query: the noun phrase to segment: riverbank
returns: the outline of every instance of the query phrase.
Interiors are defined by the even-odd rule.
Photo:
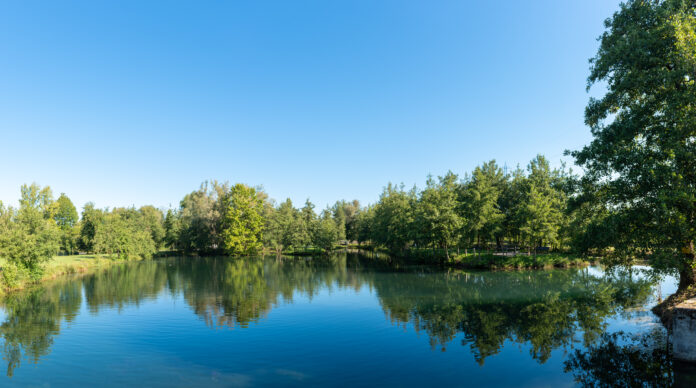
[[[672,329],[672,323],[676,306],[689,299],[696,298],[696,286],[691,286],[684,290],[678,291],[668,297],[663,301],[652,308],[652,312],[659,317],[663,325],[669,329]]]
[[[531,254],[518,252],[517,254],[492,252],[491,251],[458,253],[450,251],[448,260],[445,250],[417,249],[409,249],[402,254],[393,256],[413,264],[432,265],[442,265],[455,268],[489,270],[513,270],[536,269],[566,268],[587,266],[597,262],[592,258],[570,253],[558,252]],[[384,252],[378,251],[382,254],[388,254]]]
[[[0,288],[0,294],[23,289],[31,285],[54,279],[60,276],[83,273],[84,274],[104,269],[119,263],[141,260],[141,258],[120,258],[116,255],[102,255],[91,254],[87,255],[73,255],[55,256],[45,264],[43,277],[38,281],[33,281],[25,275],[20,275],[11,286],[3,282]],[[0,259],[0,267],[4,268],[6,265],[6,261]]]
[[[589,259],[578,255],[562,253],[546,253],[533,255],[521,254],[513,255],[493,254],[489,253],[483,254],[471,254],[455,256],[452,261],[452,265],[463,268],[474,269],[488,269],[492,270],[509,269],[539,269],[562,268],[579,267],[591,265],[594,262]]]

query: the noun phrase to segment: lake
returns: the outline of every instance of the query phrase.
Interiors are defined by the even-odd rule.
[[[639,266],[630,270],[605,272],[599,267],[540,271],[481,272],[411,266],[344,252],[329,258],[211,258],[183,257],[119,264],[95,274],[58,279],[2,299],[0,333],[6,376],[0,378],[1,386],[99,387],[146,386],[172,387],[297,386],[487,386],[552,387],[619,382],[689,385],[695,381],[693,367],[671,361],[664,330],[649,309],[676,289],[675,278],[650,279]]]

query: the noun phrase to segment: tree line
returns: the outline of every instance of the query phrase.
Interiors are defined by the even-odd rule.
[[[451,172],[439,178],[429,177],[425,188],[405,190],[403,186],[388,184],[375,204],[363,207],[358,201],[339,201],[318,213],[309,200],[299,209],[288,199],[277,204],[261,189],[242,184],[232,185],[215,181],[205,182],[196,190],[184,196],[177,208],[164,210],[152,206],[100,209],[90,202],[83,206],[80,218],[73,202],[63,193],[55,200],[50,188],[34,184],[22,186],[18,208],[0,206],[0,256],[7,260],[10,277],[17,271],[27,271],[35,277],[41,276],[41,265],[56,254],[91,253],[128,257],[135,256],[148,257],[163,249],[202,254],[252,255],[264,250],[279,253],[330,251],[340,242],[364,244],[399,254],[438,248],[448,257],[453,249],[473,249],[511,244],[523,246],[530,250],[545,244],[558,249],[570,247],[574,227],[579,224],[567,210],[574,179],[565,169],[551,169],[547,160],[541,155],[529,163],[526,172],[520,169],[507,173],[493,161],[484,163],[462,178]]]

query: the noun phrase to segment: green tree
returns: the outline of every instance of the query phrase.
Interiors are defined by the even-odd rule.
[[[0,233],[0,256],[6,259],[8,264],[22,271],[26,270],[32,280],[39,280],[43,273],[43,265],[59,252],[60,244],[60,232],[55,222],[52,218],[53,212],[53,200],[49,186],[42,188],[35,184],[29,186],[23,185],[21,189],[20,206],[18,210],[11,215],[5,215],[6,221],[4,233]]]
[[[80,231],[77,225],[79,218],[78,212],[70,199],[63,193],[61,194],[55,203],[55,213],[53,218],[60,229],[60,241],[61,251],[71,254],[76,250],[79,239],[79,233]]]
[[[347,222],[346,207],[346,202],[342,200],[343,201],[337,201],[331,209],[333,219],[336,224],[336,228],[338,235],[338,240],[346,240],[346,226]]]
[[[331,215],[331,211],[328,210],[323,212],[322,216],[316,224],[313,235],[312,241],[314,246],[317,246],[327,252],[331,251],[336,243],[338,242],[340,235],[339,227]]]
[[[293,206],[292,202],[289,198],[278,206],[278,208],[273,211],[269,217],[266,217],[266,226],[264,232],[265,245],[272,248],[279,254],[285,249],[294,246],[299,246],[303,243],[299,236],[301,225],[299,212]]]
[[[375,207],[373,206],[368,206],[358,212],[354,223],[355,225],[355,235],[354,239],[360,244],[371,240],[373,231],[372,231],[374,219]]]
[[[454,245],[459,241],[459,234],[462,226],[463,220],[458,211],[459,204],[457,200],[459,187],[457,181],[458,177],[450,171],[443,177],[439,177],[439,182],[437,182],[431,177],[428,178],[427,185],[421,194],[418,204],[416,215],[416,224],[422,225],[421,233],[426,241],[434,242],[440,247],[444,249],[447,260],[449,260],[449,248]]]
[[[165,238],[164,219],[163,212],[159,209],[155,208],[154,206],[148,205],[140,208],[139,211],[142,215],[145,226],[150,233],[153,241],[158,249],[164,244]]]
[[[546,243],[553,244],[557,243],[560,228],[562,224],[562,209],[560,193],[552,185],[552,175],[548,161],[543,156],[539,155],[528,165],[529,174],[526,180],[524,195],[518,205],[517,217],[522,238],[530,250],[538,245]]]
[[[312,238],[316,225],[316,214],[314,211],[315,206],[308,198],[300,212],[300,220],[298,223],[299,228],[297,236],[298,242],[297,241],[298,246],[302,246],[306,247],[312,243]]]
[[[78,222],[79,216],[77,211],[74,205],[70,199],[62,192],[56,202],[56,214],[54,215],[54,219],[56,223],[61,229],[70,228],[74,226]]]
[[[614,263],[628,263],[632,257],[647,257],[655,268],[680,273],[679,290],[696,283],[694,244],[696,237],[696,119],[696,41],[696,3],[680,0],[627,0],[605,24],[606,30],[601,37],[599,50],[591,62],[588,88],[597,83],[606,84],[606,93],[599,98],[591,98],[585,112],[585,120],[592,130],[594,140],[581,150],[573,152],[577,164],[585,168],[584,183],[600,187],[591,191],[601,194],[598,199],[604,203],[610,214],[601,221],[611,238],[597,241],[596,248],[615,247]]]
[[[217,252],[223,245],[222,226],[222,216],[225,209],[224,199],[228,196],[230,189],[227,183],[221,184],[216,181],[206,182],[201,185],[199,189],[185,196],[180,203],[180,231],[179,245],[181,249],[190,252],[196,251],[203,253]]]
[[[518,166],[505,180],[505,184],[499,199],[500,209],[504,216],[502,224],[503,231],[503,235],[508,237],[512,241],[519,245],[521,233],[521,220],[517,217],[519,209],[519,204],[523,202],[526,194],[527,182],[526,176],[523,170]]]
[[[164,242],[167,247],[174,249],[179,249],[179,244],[181,224],[178,212],[168,209],[163,222],[164,233]]]
[[[115,209],[113,212],[105,214],[101,221],[97,226],[94,239],[94,250],[96,253],[111,254],[116,254],[120,257],[126,258],[135,257],[142,257],[149,258],[156,250],[155,244],[149,231],[143,228],[143,222],[133,215],[138,215],[139,213],[133,209]]]
[[[257,195],[257,191],[253,188],[242,184],[236,184],[231,190],[229,194],[224,198],[223,203],[224,207],[222,236],[225,250],[232,255],[243,255],[252,254],[258,251],[262,248],[262,237],[264,221],[262,216],[263,212],[263,200]]]
[[[379,202],[375,205],[374,216],[372,226],[372,240],[378,244],[387,247],[391,252],[403,254],[408,246],[413,240],[414,230],[414,210],[417,199],[415,187],[407,193],[402,186],[398,187],[390,183],[384,190],[380,197]]]
[[[97,227],[102,221],[104,214],[103,210],[95,208],[94,203],[89,202],[83,206],[79,244],[79,248],[87,252],[94,252],[94,239]]]
[[[461,200],[463,211],[467,221],[466,228],[469,236],[477,240],[478,244],[485,243],[501,234],[504,216],[499,206],[499,199],[503,190],[505,178],[502,171],[495,161],[493,160],[475,168],[470,180],[464,188],[463,196]]]

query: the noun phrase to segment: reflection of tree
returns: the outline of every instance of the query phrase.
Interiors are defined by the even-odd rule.
[[[139,305],[143,300],[155,297],[167,284],[166,261],[142,261],[133,263],[126,263],[111,267],[107,270],[102,271],[86,276],[82,280],[87,304],[91,312],[96,313],[103,307],[116,308],[120,310],[127,305]]]
[[[204,319],[211,326],[232,326],[238,325],[245,327],[251,322],[258,320],[265,312],[269,310],[274,301],[267,291],[264,275],[263,261],[234,259],[225,260],[217,259],[201,258],[180,263],[177,267],[179,276],[183,279],[179,284],[186,300],[196,314]]]
[[[585,344],[591,343],[603,330],[606,317],[647,299],[652,288],[648,281],[629,279],[622,275],[612,278],[590,276],[584,269],[539,272],[451,272],[447,274],[409,273],[391,274],[385,273],[375,279],[374,284],[385,312],[390,319],[401,324],[412,323],[416,330],[428,333],[433,346],[439,345],[443,348],[459,334],[463,335],[463,344],[469,344],[478,363],[483,363],[486,357],[498,353],[506,340],[530,344],[532,357],[544,363],[555,348],[571,346],[575,332],[583,332]]]
[[[275,305],[280,301],[292,301],[294,294],[300,292],[311,298],[321,289],[333,287],[336,283],[345,284],[346,280],[345,259],[338,258],[310,260],[290,260],[276,259],[260,260],[217,258],[200,258],[195,260],[183,259],[176,264],[178,281],[175,287],[183,292],[184,297],[195,313],[204,319],[209,326],[216,327],[224,326],[231,327],[238,326],[247,327],[249,323],[257,321]]]
[[[73,282],[61,282],[48,287],[29,290],[25,292],[12,294],[2,299],[2,306],[6,314],[6,319],[0,326],[0,335],[4,341],[2,352],[8,363],[7,375],[12,376],[15,368],[19,367],[23,352],[26,359],[34,363],[38,363],[40,357],[49,353],[53,341],[53,337],[59,333],[61,319],[71,323],[79,309],[81,301],[80,284]]]
[[[576,381],[584,387],[670,387],[674,385],[676,377],[679,373],[679,365],[676,369],[668,347],[668,342],[662,330],[655,330],[654,332],[638,337],[631,337],[623,333],[603,334],[597,344],[592,345],[584,351],[576,350],[565,363],[565,372],[572,372]]]
[[[19,364],[22,353],[33,362],[49,352],[54,336],[60,332],[61,320],[71,321],[79,311],[83,292],[88,310],[95,314],[105,307],[121,309],[125,306],[137,305],[164,292],[183,297],[194,313],[212,327],[245,327],[260,319],[280,302],[291,302],[299,295],[310,299],[325,290],[368,287],[376,291],[385,314],[394,322],[402,325],[411,324],[419,331],[426,331],[434,346],[444,347],[460,334],[464,344],[471,347],[474,357],[482,364],[487,356],[498,353],[506,340],[530,345],[532,357],[543,363],[554,349],[571,346],[575,334],[582,332],[586,345],[595,341],[603,330],[605,317],[644,300],[651,291],[647,281],[633,279],[629,273],[614,273],[607,277],[592,276],[585,270],[572,270],[525,272],[445,272],[393,263],[386,259],[370,260],[351,254],[325,258],[281,258],[251,259],[213,258],[175,258],[118,265],[107,270],[79,278],[50,283],[38,288],[10,295],[1,301],[6,317],[0,328],[9,375]]]

